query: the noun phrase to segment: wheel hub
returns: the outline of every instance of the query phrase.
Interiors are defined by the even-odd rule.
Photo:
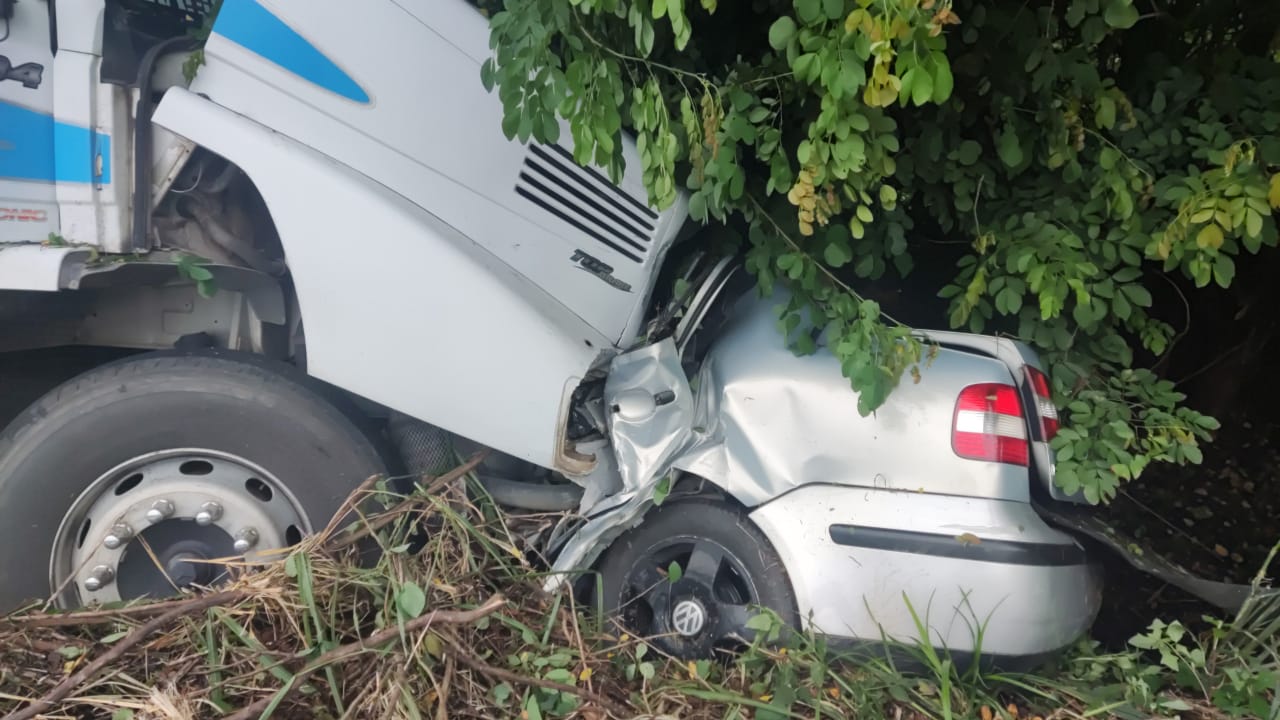
[[[706,624],[707,612],[703,605],[695,599],[686,599],[676,603],[671,614],[671,625],[681,636],[689,638],[694,637],[701,633]]]
[[[705,538],[675,537],[651,547],[629,570],[621,610],[622,622],[634,633],[651,637],[666,652],[681,658],[706,657],[721,649],[728,649],[749,642],[753,632],[746,626],[751,614],[749,606],[759,600],[759,592],[740,560],[719,543]],[[659,572],[675,563],[683,569],[681,575],[672,582],[670,572]]]
[[[83,493],[63,519],[50,558],[50,577],[60,605],[100,603],[170,595],[183,588],[216,584],[227,576],[227,559],[260,560],[265,553],[293,544],[311,529],[299,504],[277,479],[242,458],[208,450],[175,450],[153,453],[128,461],[101,476]]]
[[[165,564],[165,573],[180,587],[187,587],[197,584],[203,575],[212,575],[202,571],[205,567],[204,562],[209,558],[189,553],[176,553]],[[217,576],[211,576],[210,580]]]

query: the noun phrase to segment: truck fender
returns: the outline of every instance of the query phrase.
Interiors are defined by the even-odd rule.
[[[595,331],[526,279],[428,211],[332,158],[189,91],[171,88],[158,106],[153,122],[237,164],[255,184],[273,217],[294,282],[306,332],[308,373],[405,414],[544,467],[556,468],[558,441],[570,394],[606,345]]]

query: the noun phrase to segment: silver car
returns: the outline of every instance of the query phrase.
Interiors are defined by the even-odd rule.
[[[1100,605],[1100,583],[1081,541],[1046,522],[1032,505],[1033,497],[1053,498],[1052,462],[1048,444],[1058,426],[1046,379],[1031,349],[1009,340],[954,333],[929,333],[924,339],[938,349],[917,383],[908,378],[873,415],[864,418],[833,353],[796,356],[777,329],[777,297],[763,300],[741,288],[743,274],[722,261],[672,338],[615,359],[605,393],[623,486],[614,497],[631,499],[631,509],[610,509],[588,523],[560,555],[555,567],[569,572],[590,560],[584,550],[616,535],[598,564],[605,603],[636,633],[659,636],[664,649],[679,656],[700,656],[751,637],[752,604],[770,607],[789,623],[821,632],[837,643],[890,639],[945,648],[960,658],[980,651],[986,659],[1030,661],[1067,646],[1088,629]],[[654,509],[645,501],[668,476],[678,478],[666,502]]]

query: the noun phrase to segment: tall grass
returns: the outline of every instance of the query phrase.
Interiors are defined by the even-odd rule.
[[[1237,679],[1252,689],[1276,669],[1280,609],[1259,584],[1259,599],[1233,622],[1222,624],[1214,645],[1194,646],[1185,634],[1172,642],[1166,627],[1150,647],[1106,655],[1085,643],[1048,673],[1016,675],[984,671],[980,648],[990,618],[970,618],[978,657],[959,659],[929,643],[929,615],[907,602],[921,642],[891,641],[855,656],[833,651],[822,637],[789,631],[768,611],[751,620],[757,639],[738,655],[691,663],[666,658],[642,639],[607,632],[597,614],[577,606],[574,596],[541,594],[542,564],[524,539],[556,525],[560,516],[503,514],[467,486],[465,467],[402,496],[372,481],[351,496],[348,516],[262,568],[233,565],[235,580],[215,594],[71,613],[23,612],[0,621],[0,716],[33,717],[187,718],[191,717],[440,718],[678,717],[683,718],[929,718],[1141,717],[1186,706],[1209,716],[1250,713],[1224,702],[1221,691]],[[1273,678],[1260,695],[1274,715],[1276,698]],[[1195,646],[1205,655],[1190,684],[1182,676],[1197,657]],[[1177,662],[1163,663],[1164,650],[1175,653]]]

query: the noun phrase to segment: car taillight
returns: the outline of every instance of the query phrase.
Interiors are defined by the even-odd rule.
[[[1027,366],[1026,371],[1034,391],[1038,407],[1038,412],[1042,425],[1044,438],[1046,442],[1055,438],[1059,428],[1059,417],[1058,410],[1053,402],[1048,377],[1041,371],[1033,367]]]
[[[969,386],[962,390],[957,401],[953,420],[952,437],[953,448],[959,457],[1028,466],[1028,435],[1024,411],[1016,388],[1009,385],[988,383]]]

